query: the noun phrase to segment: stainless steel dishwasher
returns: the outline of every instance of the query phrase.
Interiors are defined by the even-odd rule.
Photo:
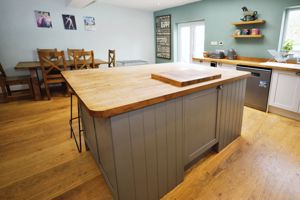
[[[256,68],[248,66],[238,65],[236,70],[246,71],[251,73],[251,77],[247,80],[246,92],[245,101],[245,105],[262,111],[267,111],[268,97],[272,71],[271,69]]]

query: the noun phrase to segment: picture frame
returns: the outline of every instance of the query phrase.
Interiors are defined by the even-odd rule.
[[[161,16],[156,16],[155,20],[156,26],[156,57],[159,58],[171,60],[171,42],[172,38],[171,27],[171,15],[163,15]]]
[[[76,22],[75,17],[74,15],[64,14],[62,14],[62,16],[64,27],[67,30],[77,30]]]
[[[96,26],[95,17],[87,16],[84,16],[83,18],[86,32],[87,31],[96,31]]]
[[[35,16],[36,24],[38,28],[52,28],[52,20],[50,14],[50,12],[46,11],[35,10],[34,12]]]

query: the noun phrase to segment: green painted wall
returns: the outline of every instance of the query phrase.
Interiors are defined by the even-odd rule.
[[[205,20],[205,50],[210,51],[217,49],[222,49],[226,50],[230,48],[235,48],[240,56],[253,57],[263,57],[268,58],[270,57],[266,49],[277,49],[280,33],[283,11],[288,7],[300,5],[300,0],[205,0],[181,6],[155,12],[153,17],[171,13],[172,19],[172,61],[174,61],[174,55],[177,59],[177,24],[180,23],[201,20]],[[261,39],[235,39],[230,37],[236,28],[230,23],[239,21],[242,15],[241,7],[246,6],[252,10],[257,10],[259,14],[259,18],[267,20],[265,25],[258,25],[265,37]],[[209,41],[224,41],[224,46],[211,46]],[[170,62],[170,60],[156,59],[156,63],[166,62]]]

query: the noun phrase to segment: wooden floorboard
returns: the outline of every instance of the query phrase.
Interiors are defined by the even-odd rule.
[[[77,151],[74,141],[70,139],[68,123],[69,115],[69,98],[57,97],[50,101],[19,101],[0,104],[0,199],[12,199],[17,200],[21,199],[56,200],[104,200],[113,199],[105,182],[89,152],[83,151],[80,155]],[[247,199],[270,200],[300,199],[300,122],[272,114],[268,114],[249,108],[245,108],[242,131],[242,136],[219,153],[211,153],[198,162],[187,171],[183,182],[162,199],[168,199],[187,200],[191,199],[208,200],[214,199],[235,200]]]

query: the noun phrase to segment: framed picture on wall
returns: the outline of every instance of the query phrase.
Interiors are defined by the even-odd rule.
[[[159,58],[167,59],[171,59],[171,15],[166,15],[162,16],[157,16],[156,19],[156,57]]]
[[[64,14],[62,15],[64,26],[64,28],[67,30],[75,30],[77,29],[76,24],[75,17],[74,15],[70,15]]]
[[[52,21],[50,16],[50,12],[42,11],[34,11],[36,20],[37,27],[42,28],[52,28]]]
[[[96,26],[95,19],[94,17],[86,16],[83,17],[84,21],[85,29],[87,31],[94,31],[96,30]]]

